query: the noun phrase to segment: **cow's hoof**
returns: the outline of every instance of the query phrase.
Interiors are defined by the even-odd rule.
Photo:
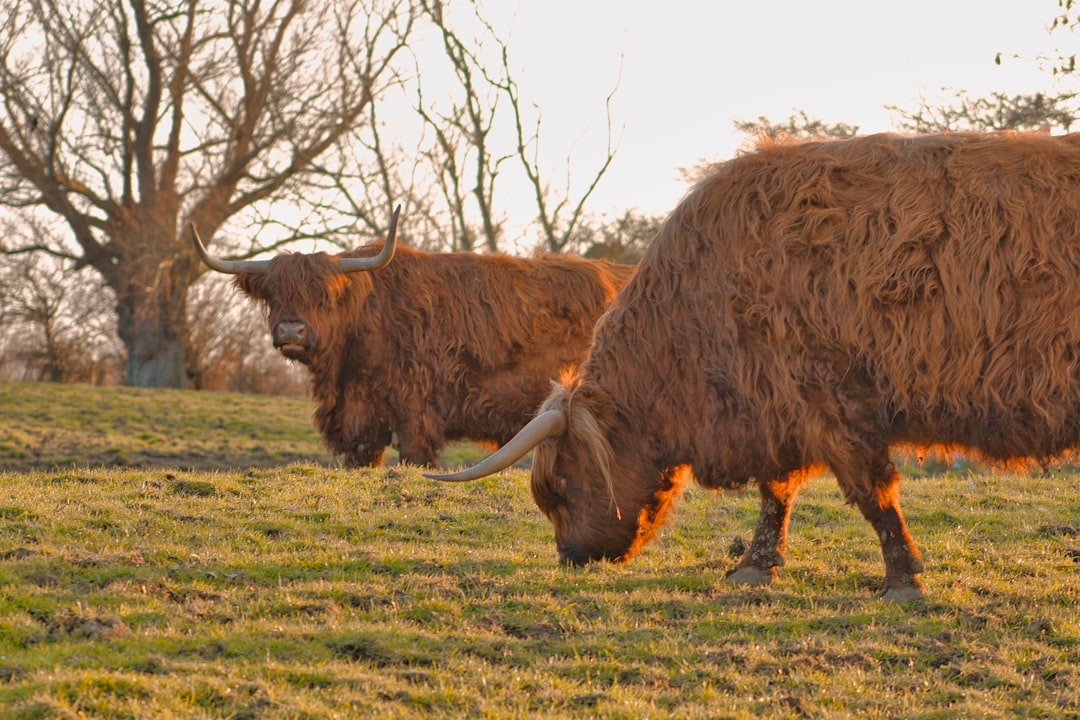
[[[743,586],[764,586],[770,584],[773,580],[775,576],[775,569],[771,568],[766,570],[749,566],[737,567],[728,573],[725,580],[731,584]]]
[[[904,587],[888,587],[879,592],[876,597],[884,601],[889,602],[905,603],[918,601],[924,599],[924,592],[920,587],[906,586]]]

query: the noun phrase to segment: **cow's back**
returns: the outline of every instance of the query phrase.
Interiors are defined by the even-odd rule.
[[[594,355],[608,357],[596,365],[614,368],[613,353],[646,358],[621,380],[622,392],[633,397],[632,383],[662,382],[686,399],[687,415],[700,420],[739,416],[765,439],[774,459],[791,437],[831,423],[879,423],[893,439],[969,444],[996,456],[1051,455],[1076,442],[1080,407],[1080,141],[1041,135],[974,134],[908,138],[885,136],[798,145],[773,144],[714,168],[672,215],[612,312],[616,319],[601,326]],[[695,443],[692,422],[671,431],[683,443]],[[653,402],[676,405],[675,396]],[[801,438],[797,445],[812,445],[814,438]]]
[[[374,284],[367,307],[381,319],[389,357],[373,365],[380,400],[404,422],[413,414],[417,423],[444,426],[447,438],[467,438],[500,442],[509,439],[528,419],[550,390],[550,383],[566,368],[579,366],[587,354],[596,321],[632,273],[634,267],[558,254],[531,258],[465,253],[438,254],[407,251],[381,272]],[[400,400],[419,387],[422,396]]]

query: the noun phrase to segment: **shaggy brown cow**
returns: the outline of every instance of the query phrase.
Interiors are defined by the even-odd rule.
[[[710,488],[738,488],[754,481],[760,490],[761,512],[751,545],[731,577],[736,583],[765,584],[783,563],[789,514],[798,489],[816,466],[832,470],[847,500],[857,506],[879,536],[886,570],[882,597],[901,600],[921,596],[923,564],[902,517],[890,445],[902,443],[963,445],[995,460],[1048,459],[1080,445],[1080,136],[1053,137],[1041,134],[957,134],[920,137],[881,135],[849,140],[792,144],[766,141],[755,151],[714,167],[673,212],[633,277],[598,324],[591,352],[579,373],[567,375],[526,429],[501,452],[448,479],[463,480],[496,470],[539,441],[532,470],[532,496],[553,525],[559,554],[565,563],[630,559],[653,535],[687,476]]]
[[[285,253],[266,261],[232,263],[209,257],[193,229],[195,245],[209,266],[223,272],[236,272],[235,286],[265,307],[275,346],[287,357],[307,364],[316,408],[313,418],[326,446],[351,466],[379,465],[386,445],[395,444],[404,462],[432,466],[446,441],[464,438],[503,444],[526,424],[562,369],[580,364],[588,348],[596,319],[633,271],[634,267],[567,256],[523,258],[465,253],[437,254],[392,247],[392,233],[383,267],[376,272],[351,272],[368,269],[378,248],[371,246],[338,255]],[[360,268],[342,267],[362,259]]]

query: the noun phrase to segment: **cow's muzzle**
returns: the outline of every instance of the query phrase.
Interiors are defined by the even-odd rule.
[[[557,550],[560,563],[569,567],[578,567],[586,565],[593,559],[586,553],[581,552],[578,548],[570,546],[559,546]]]
[[[274,345],[282,354],[291,359],[303,359],[309,351],[309,335],[306,323],[294,321],[276,323],[273,332],[273,339]]]

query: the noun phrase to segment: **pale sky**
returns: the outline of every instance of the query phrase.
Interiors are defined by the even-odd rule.
[[[615,162],[590,203],[593,212],[615,214],[629,207],[662,214],[673,208],[685,190],[677,169],[697,164],[701,159],[722,160],[734,155],[744,137],[731,126],[735,120],[753,120],[763,115],[779,123],[800,109],[827,122],[859,125],[861,134],[895,129],[896,115],[885,110],[886,104],[915,109],[920,96],[949,100],[941,88],[966,89],[973,98],[998,91],[1018,94],[1061,90],[1035,57],[1079,45],[1080,38],[1060,30],[1051,36],[1047,28],[1058,9],[1056,0],[909,0],[902,2],[839,0],[704,1],[700,0],[502,0],[485,4],[496,28],[512,27],[511,58],[523,94],[542,109],[542,147],[560,167],[572,145],[575,180],[595,168],[604,149],[603,97],[619,82],[613,104],[615,128],[621,139]],[[1004,55],[1001,67],[993,62],[998,51]]]

